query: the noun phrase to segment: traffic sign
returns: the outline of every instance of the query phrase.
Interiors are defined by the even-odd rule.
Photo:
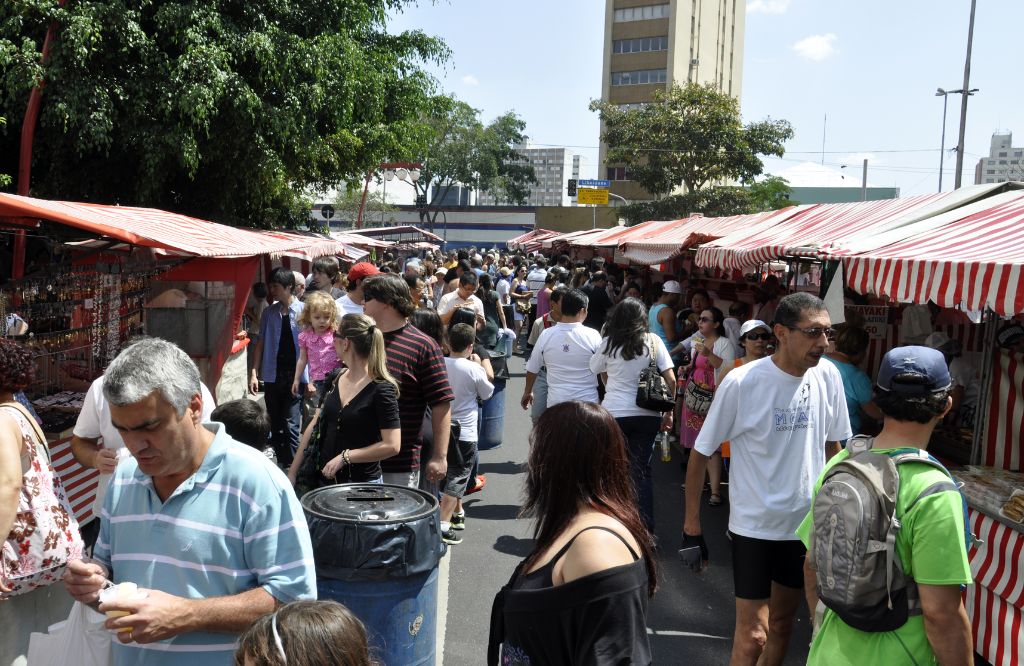
[[[603,188],[605,189],[610,188],[610,180],[578,180],[578,187],[583,188]]]
[[[335,210],[333,206],[329,205],[323,205],[321,208],[321,213],[323,217],[329,220],[334,216]]]
[[[585,205],[608,205],[609,197],[609,190],[604,188],[579,188],[577,195],[577,203]]]

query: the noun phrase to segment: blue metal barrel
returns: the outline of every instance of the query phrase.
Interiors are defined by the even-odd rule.
[[[440,537],[439,508],[435,498],[421,490],[382,484],[344,484],[317,489],[302,497],[313,545],[319,598],[335,600],[345,605],[362,620],[366,627],[372,651],[382,663],[392,665],[423,665],[435,663],[437,623],[438,562],[445,549]]]
[[[494,384],[494,393],[488,400],[484,401],[480,419],[479,429],[478,450],[484,450],[500,447],[502,443],[505,410],[505,391],[507,382],[504,378],[495,377]]]

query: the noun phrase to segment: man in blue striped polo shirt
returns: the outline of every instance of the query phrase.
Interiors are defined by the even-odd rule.
[[[312,547],[303,511],[284,474],[261,453],[232,439],[218,423],[200,424],[202,404],[197,367],[183,351],[170,342],[146,338],[124,349],[106,370],[103,392],[110,406],[111,420],[132,456],[118,465],[104,504],[93,563],[72,562],[65,577],[69,592],[78,600],[94,606],[106,581],[136,583],[146,597],[101,604],[101,612],[122,611],[128,614],[107,620],[107,628],[120,631],[114,646],[114,663],[118,666],[131,664],[200,666],[231,663],[237,635],[281,603],[316,597]]]

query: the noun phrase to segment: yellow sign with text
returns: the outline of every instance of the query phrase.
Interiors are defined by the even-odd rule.
[[[583,205],[608,205],[609,199],[609,190],[606,188],[579,188],[577,192],[577,203]]]

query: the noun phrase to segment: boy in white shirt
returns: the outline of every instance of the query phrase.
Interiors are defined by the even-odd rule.
[[[447,457],[448,467],[440,504],[442,539],[447,544],[461,544],[461,537],[458,532],[465,529],[465,516],[461,501],[470,480],[477,454],[478,401],[490,398],[494,390],[493,384],[487,379],[486,372],[473,352],[475,330],[469,324],[455,324],[449,332],[450,356],[445,359],[449,380],[454,396],[451,409],[451,420],[460,426],[458,441],[450,443]]]

